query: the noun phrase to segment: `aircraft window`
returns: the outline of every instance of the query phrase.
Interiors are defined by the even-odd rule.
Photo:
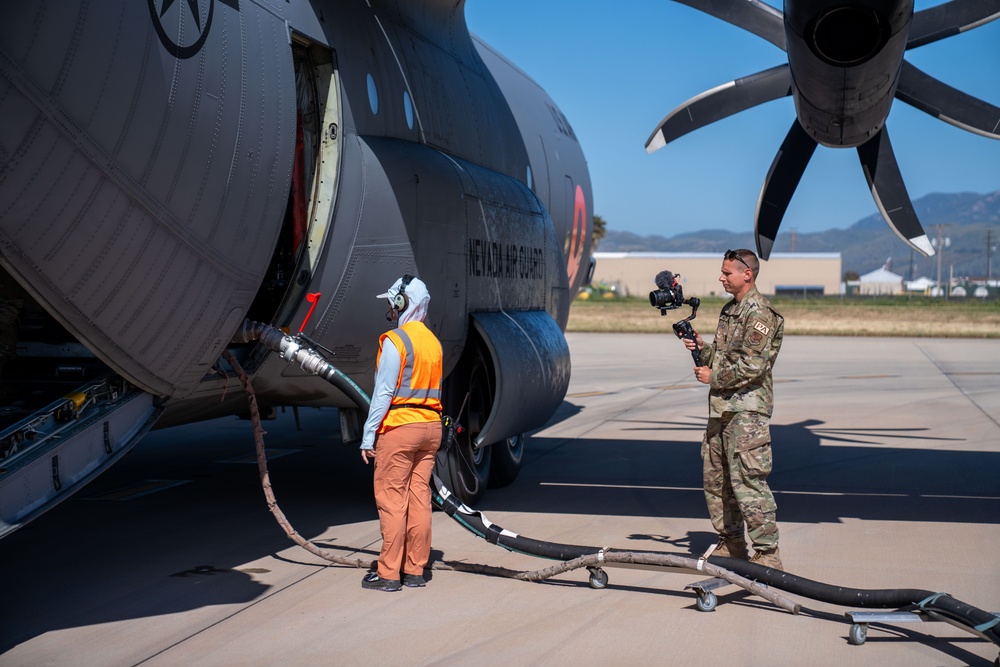
[[[367,75],[367,84],[370,107],[373,114],[377,115],[378,111],[378,91],[374,79],[370,73]]]
[[[526,183],[529,188],[533,190],[533,176],[531,168],[529,163],[526,170]]]
[[[413,129],[414,117],[413,106],[408,91],[403,91],[403,99],[404,109],[407,125],[409,129]]]

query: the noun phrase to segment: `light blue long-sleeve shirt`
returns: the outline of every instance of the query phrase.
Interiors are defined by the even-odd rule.
[[[362,442],[359,449],[374,449],[377,431],[389,409],[396,387],[396,382],[400,372],[401,360],[397,347],[387,338],[383,341],[381,354],[375,376],[375,385],[372,393],[369,414],[364,426]]]

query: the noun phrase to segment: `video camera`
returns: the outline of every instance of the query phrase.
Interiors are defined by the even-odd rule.
[[[673,274],[669,269],[658,273],[655,278],[654,281],[658,289],[650,292],[649,297],[650,305],[660,309],[661,315],[665,315],[667,310],[677,309],[684,304],[684,299],[682,287],[677,280],[679,274]]]
[[[697,310],[700,305],[700,299],[692,297],[685,300],[682,287],[677,280],[679,275],[665,269],[657,274],[654,281],[658,289],[650,292],[649,297],[650,305],[660,310],[661,316],[666,315],[667,310],[679,309],[682,305],[690,305],[693,309],[689,316],[673,324],[673,329],[678,338],[695,341],[695,334],[690,323],[696,316]],[[696,366],[700,366],[700,352],[696,349],[691,351]]]

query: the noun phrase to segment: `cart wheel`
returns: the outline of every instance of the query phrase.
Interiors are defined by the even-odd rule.
[[[865,643],[867,635],[867,624],[854,623],[850,626],[848,638],[850,644],[859,646]]]
[[[592,589],[602,589],[606,587],[609,579],[607,574],[602,568],[588,568],[590,573],[589,584]]]
[[[716,608],[718,601],[717,596],[713,593],[709,591],[698,593],[695,603],[698,610],[705,612],[711,612]]]

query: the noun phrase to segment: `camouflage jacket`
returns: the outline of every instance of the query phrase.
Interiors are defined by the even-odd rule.
[[[722,309],[714,341],[702,349],[701,362],[710,368],[709,418],[718,417],[727,412],[757,412],[771,416],[773,403],[772,370],[783,339],[783,318],[754,286],[740,301],[731,300]]]

